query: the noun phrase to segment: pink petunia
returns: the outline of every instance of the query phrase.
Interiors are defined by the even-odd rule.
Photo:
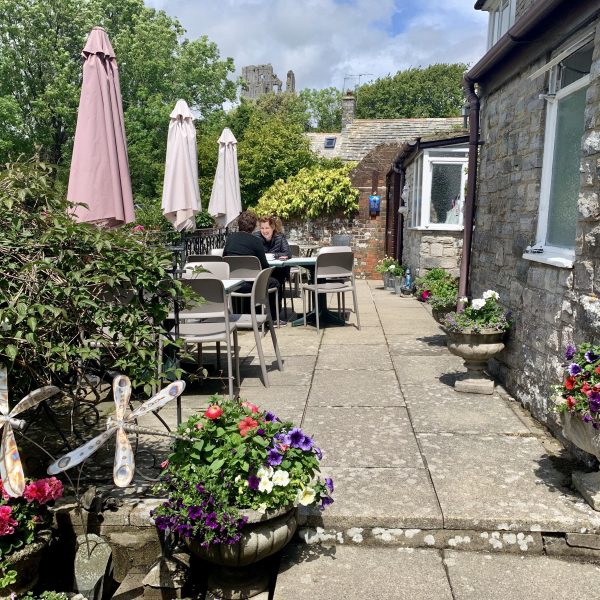
[[[54,477],[44,479],[40,479],[32,482],[26,486],[23,495],[28,503],[35,501],[42,505],[61,497],[63,493],[63,485],[58,479]]]
[[[12,507],[5,505],[0,506],[0,536],[9,535],[13,534],[18,524],[16,520],[12,518]]]

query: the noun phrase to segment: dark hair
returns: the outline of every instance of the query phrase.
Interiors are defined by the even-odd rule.
[[[245,232],[252,233],[256,227],[257,222],[257,218],[254,212],[248,211],[244,211],[239,215],[238,220],[238,226],[239,230]]]

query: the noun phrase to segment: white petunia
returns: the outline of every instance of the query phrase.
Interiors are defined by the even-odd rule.
[[[313,503],[315,499],[316,493],[314,489],[310,487],[305,487],[300,489],[297,496],[297,503],[298,503],[304,506],[307,506]]]
[[[492,298],[496,300],[497,300],[499,299],[499,295],[496,291],[492,290],[487,290],[487,291],[483,293],[482,297],[486,300]]]
[[[475,310],[479,310],[485,306],[486,302],[486,300],[482,299],[476,299],[472,301],[472,308]]]
[[[283,487],[288,485],[290,481],[289,472],[282,470],[277,470],[273,476],[272,481],[274,485]]]
[[[465,304],[468,303],[468,297],[464,296],[458,298],[458,302],[461,303]]]
[[[258,489],[260,492],[264,492],[269,493],[272,491],[273,487],[273,482],[267,477],[262,477],[259,482]]]
[[[266,512],[267,508],[267,507],[266,503],[261,503],[256,510],[257,510],[258,513],[263,514]]]
[[[262,467],[258,469],[257,473],[257,477],[261,479],[266,477],[267,478],[271,478],[273,475],[273,468],[269,466],[267,467]]]

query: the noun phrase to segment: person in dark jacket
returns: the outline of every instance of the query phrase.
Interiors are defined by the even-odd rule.
[[[283,233],[280,221],[274,217],[262,217],[258,220],[260,229],[254,233],[262,242],[263,250],[268,254],[273,254],[275,258],[284,260],[291,257],[291,253],[287,239]],[[274,270],[273,277],[278,280],[280,291],[280,303],[285,292],[285,282],[289,277],[290,267],[279,267]]]
[[[223,256],[256,256],[259,260],[261,265],[261,269],[269,268],[262,242],[253,233],[257,223],[257,218],[255,214],[249,211],[243,211],[238,218],[238,232],[231,233],[227,237],[223,253]],[[274,321],[276,320],[276,308],[274,294],[269,294],[270,309],[271,315]],[[245,282],[236,291],[243,293],[250,293],[252,286],[252,282]],[[279,283],[277,279],[271,276],[269,279],[269,288],[279,287]]]

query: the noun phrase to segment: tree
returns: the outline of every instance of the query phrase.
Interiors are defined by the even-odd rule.
[[[381,78],[372,83],[360,86],[357,91],[357,118],[379,118],[383,119],[402,118],[449,117],[460,115],[460,110],[464,100],[461,83],[463,74],[467,67],[464,63],[437,64],[424,68],[412,68],[405,71],[400,71],[394,75]]]
[[[190,41],[183,38],[185,31],[179,22],[165,13],[146,7],[142,0],[0,0],[0,124],[17,104],[18,113],[13,130],[0,129],[0,161],[4,162],[19,151],[32,156],[37,146],[42,160],[60,166],[69,163],[81,85],[81,51],[92,26],[101,25],[107,30],[116,53],[119,70],[134,194],[138,197],[158,197],[161,187],[169,114],[178,98],[182,97],[204,117],[219,109],[223,101],[235,99],[236,84],[227,77],[235,70],[232,59],[221,60],[217,46],[205,37]]]
[[[342,92],[333,87],[322,89],[305,89],[300,92],[300,97],[306,104],[311,115],[311,129],[315,131],[324,132],[336,132],[341,130],[342,105]]]

